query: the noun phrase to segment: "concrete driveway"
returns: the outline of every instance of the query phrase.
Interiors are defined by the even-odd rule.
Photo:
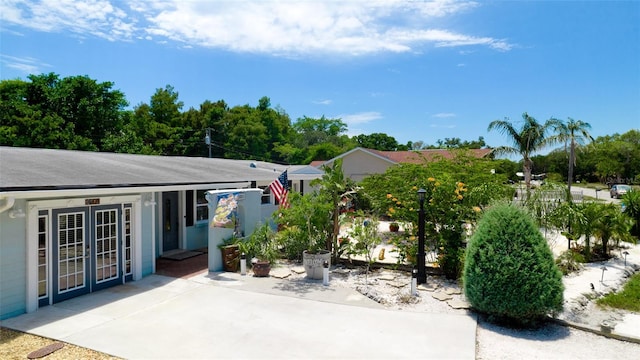
[[[380,305],[352,290],[313,283],[296,283],[270,278],[258,279],[237,274],[205,273],[189,279],[178,279],[156,275],[147,276],[141,280],[94,293],[42,308],[36,312],[2,321],[3,326],[63,341],[129,359],[257,359],[400,359],[404,358],[439,359],[475,359],[476,320],[473,316],[418,313],[383,309]]]

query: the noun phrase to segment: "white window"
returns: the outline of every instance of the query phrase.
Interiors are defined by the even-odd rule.
[[[196,221],[208,221],[208,203],[205,197],[206,193],[206,190],[196,190]]]
[[[267,186],[259,186],[259,188],[263,190],[262,196],[261,199],[261,204],[271,204],[271,195],[270,188]]]

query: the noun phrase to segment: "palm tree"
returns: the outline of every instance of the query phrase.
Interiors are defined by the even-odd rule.
[[[547,138],[547,133],[553,129],[557,129],[560,125],[558,120],[552,118],[541,124],[534,118],[530,116],[526,112],[522,115],[524,123],[520,129],[516,129],[512,123],[507,120],[495,120],[490,123],[488,127],[488,131],[496,129],[502,134],[506,134],[513,145],[512,147],[506,146],[501,146],[493,150],[496,155],[517,154],[523,156],[523,172],[527,189],[531,188],[531,176],[533,163],[530,157],[535,152],[540,150],[549,145],[558,141],[556,137]]]
[[[593,225],[594,231],[594,235],[600,239],[602,244],[602,252],[605,257],[608,253],[608,243],[610,239],[615,239],[617,244],[619,240],[633,242],[633,237],[629,234],[633,225],[633,220],[626,214],[620,211],[620,209],[618,205],[611,203],[606,204],[597,204],[600,208],[600,215],[594,223]]]
[[[573,175],[574,167],[576,164],[576,156],[575,151],[578,144],[583,145],[588,140],[593,142],[593,137],[588,132],[592,125],[581,120],[575,120],[569,117],[567,122],[563,123],[559,121],[559,125],[556,130],[558,134],[555,138],[559,141],[563,141],[565,144],[565,152],[567,147],[567,143],[569,143],[570,150],[568,172],[568,196],[571,196],[571,187],[573,180]]]
[[[332,209],[330,214],[332,230],[330,232],[330,238],[326,239],[326,249],[332,252],[333,259],[337,262],[338,246],[337,240],[340,230],[339,216],[341,207],[345,199],[352,198],[357,191],[357,187],[354,181],[350,177],[345,177],[342,166],[342,159],[337,159],[331,164],[323,165],[324,174],[322,178],[313,180],[310,185],[319,187],[319,193],[325,200],[331,204]]]
[[[634,223],[632,229],[631,234],[637,237],[640,237],[640,191],[634,190],[628,192],[622,197],[622,201],[625,205],[623,212],[633,219]]]

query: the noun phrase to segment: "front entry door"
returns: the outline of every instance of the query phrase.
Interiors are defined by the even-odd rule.
[[[57,302],[122,283],[121,222],[121,205],[110,205],[87,208],[58,209],[53,211],[53,303]]]
[[[91,273],[91,278],[92,292],[122,283],[121,238],[121,228],[120,224],[121,214],[121,206],[100,206],[98,207],[92,207],[91,214],[93,227],[92,232],[93,243],[91,251],[92,264]]]
[[[53,299],[54,303],[85,294],[90,292],[90,284],[89,280],[90,268],[88,264],[90,260],[90,249],[89,232],[87,228],[88,208],[76,208],[74,209],[53,210],[53,286]]]
[[[167,251],[179,248],[179,234],[178,229],[179,229],[178,206],[178,192],[165,192],[162,194],[163,200],[163,224],[162,222],[163,230],[163,251]]]

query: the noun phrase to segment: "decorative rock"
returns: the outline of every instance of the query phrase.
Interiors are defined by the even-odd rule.
[[[396,281],[392,281],[388,282],[389,285],[396,288],[401,288],[408,285],[407,283]]]
[[[27,355],[28,360],[29,359],[35,359],[44,357],[64,347],[64,343],[60,342],[55,342],[35,351],[32,352]]]
[[[338,268],[332,271],[333,274],[345,275],[350,273],[350,270],[343,268]]]
[[[279,268],[276,269],[272,269],[270,273],[271,276],[275,278],[282,279],[284,279],[290,276],[292,272],[287,269]]]
[[[451,300],[454,297],[451,295],[449,295],[443,292],[436,292],[432,294],[432,297],[438,300],[443,301]]]
[[[378,279],[386,281],[393,281],[395,278],[395,276],[388,274],[384,274],[380,276],[379,275]]]
[[[378,292],[371,288],[366,286],[359,286],[356,288],[356,292],[357,291],[371,299],[379,303],[383,303],[383,299],[381,295]]]
[[[447,303],[451,308],[458,309],[466,309],[470,308],[470,304],[465,301],[456,298],[456,299],[449,300]]]
[[[430,283],[426,283],[428,284],[421,284],[417,286],[417,289],[423,291],[427,291],[432,292],[436,290],[439,287],[438,284]]]
[[[461,290],[458,288],[453,288],[449,287],[444,290],[446,294],[451,295],[457,294],[461,294]]]
[[[291,271],[297,274],[301,274],[305,273],[305,271],[304,267],[301,266],[291,267]]]

